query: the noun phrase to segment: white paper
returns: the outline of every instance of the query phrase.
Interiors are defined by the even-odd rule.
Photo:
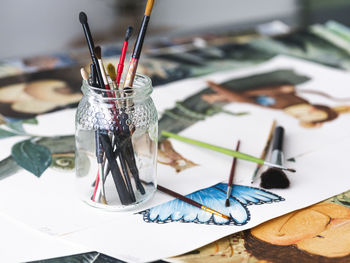
[[[312,204],[349,189],[350,185],[347,174],[347,161],[350,151],[350,114],[346,113],[318,128],[307,129],[300,126],[296,119],[279,110],[267,109],[245,103],[231,103],[224,108],[234,112],[249,111],[249,115],[235,117],[221,113],[197,123],[179,134],[232,149],[239,138],[242,142],[240,151],[259,156],[264,146],[273,118],[285,127],[284,149],[287,157],[296,157],[296,163],[288,162],[286,165],[296,168],[298,173],[290,175],[291,185],[290,189],[270,191],[285,198],[284,202],[249,206],[251,220],[243,226],[222,226],[175,222],[165,224],[147,223],[143,221],[142,216],[131,212],[119,213],[104,212],[86,205],[76,198],[74,186],[74,172],[64,173],[49,169],[39,178],[23,170],[0,181],[0,212],[34,229],[85,246],[90,250],[98,251],[127,261],[142,262],[172,256],[186,252],[225,236],[254,226],[275,217]],[[223,72],[199,78],[185,80],[165,85],[154,90],[153,96],[157,109],[161,112],[174,106],[176,101],[181,100],[206,87],[206,80],[211,80],[219,83],[231,79],[279,69],[292,69],[311,78],[308,82],[297,86],[297,90],[306,89],[321,90],[335,97],[350,97],[348,85],[350,78],[347,73],[312,63],[286,57],[278,57],[264,64],[244,70]],[[172,140],[175,150],[187,158],[200,165],[177,174],[170,166],[158,165],[159,184],[183,194],[187,194],[227,180],[232,161],[231,157]],[[60,112],[39,116],[39,126],[24,126],[30,133],[50,136],[74,134],[74,110],[66,110]],[[249,185],[251,176],[256,166],[246,161],[238,161],[235,184]],[[300,95],[311,102],[333,106],[346,104],[315,96],[300,93]],[[145,209],[171,200],[173,198],[158,192],[152,201],[139,209]],[[17,137],[2,140],[2,159],[9,154],[11,145],[25,138]]]
[[[154,90],[154,97],[157,107],[160,112],[175,105],[175,101],[184,99],[208,86],[205,81],[209,80],[220,83],[236,78],[248,77],[252,75],[270,72],[275,70],[286,69],[294,70],[298,74],[308,76],[310,80],[302,84],[296,86],[298,96],[307,100],[313,104],[323,104],[331,107],[335,106],[344,105],[350,106],[350,91],[348,83],[350,83],[350,76],[347,72],[303,60],[285,56],[278,56],[268,61],[257,66],[250,67],[240,70],[232,70],[213,74],[194,79],[189,79],[168,84]],[[287,158],[294,157],[317,150],[328,144],[337,142],[345,138],[349,135],[350,125],[350,112],[341,114],[334,120],[324,123],[321,127],[311,128],[300,127],[299,122],[296,118],[292,117],[281,110],[272,109],[246,103],[230,103],[224,108],[233,112],[248,112],[255,117],[257,114],[266,118],[276,119],[278,124],[286,127],[285,154]],[[302,90],[315,90],[323,92],[336,98],[348,98],[348,100],[338,102],[318,95],[303,93]],[[254,127],[245,126],[247,130],[254,129]]]
[[[144,222],[141,215],[132,215],[110,222],[99,227],[91,228],[64,236],[67,240],[79,243],[108,255],[130,262],[145,262],[168,257],[187,252],[207,244],[230,234],[251,228],[267,220],[310,205],[350,189],[347,159],[350,154],[350,138],[340,143],[331,145],[318,152],[308,154],[296,159],[297,174],[289,174],[291,184],[290,188],[282,190],[271,190],[270,192],[280,195],[286,200],[277,203],[248,206],[251,214],[251,219],[245,226],[221,226],[174,222],[162,224]],[[337,158],[333,158],[336,152]]]
[[[87,249],[75,243],[69,242],[56,237],[49,236],[29,228],[1,213],[0,214],[0,227],[1,237],[0,241],[1,261],[8,263],[15,262],[13,263],[23,262],[46,259],[65,256],[82,253],[89,252]]]

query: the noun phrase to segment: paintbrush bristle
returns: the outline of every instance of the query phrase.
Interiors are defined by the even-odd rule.
[[[87,16],[84,12],[80,12],[79,15],[79,20],[81,24],[86,24],[88,20],[87,17]]]
[[[146,16],[150,16],[151,13],[153,8],[154,2],[154,0],[148,0],[145,10],[145,11],[144,15]]]
[[[277,188],[281,189],[288,188],[290,184],[289,180],[285,173],[281,170],[276,168],[268,168],[261,176],[261,181],[260,186],[263,188],[268,189]]]
[[[225,204],[226,207],[229,207],[230,205],[229,199],[226,199]]]
[[[285,169],[290,172],[291,172],[295,173],[296,171],[297,170],[290,168]]]
[[[104,196],[101,196],[101,203],[107,205],[108,204]]]
[[[133,27],[131,26],[129,26],[126,31],[125,37],[125,41],[128,41],[130,38],[133,32]]]
[[[81,68],[80,72],[81,70],[81,75],[83,79],[87,81],[89,77],[88,73],[87,72],[84,68]]]
[[[116,79],[116,71],[114,66],[110,63],[107,65],[107,70],[108,74],[112,80],[113,81],[117,80]]]
[[[96,46],[94,49],[95,57],[96,55],[97,59],[101,59],[102,56],[101,55],[102,51],[100,46]]]

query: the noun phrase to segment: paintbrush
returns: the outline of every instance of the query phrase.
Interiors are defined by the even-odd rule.
[[[100,133],[100,139],[101,143],[106,155],[106,157],[110,166],[110,171],[116,187],[119,197],[120,200],[123,205],[127,205],[135,202],[135,196],[131,193],[130,193],[128,188],[124,181],[125,179],[122,175],[119,168],[118,163],[117,163],[115,154],[113,151],[111,141],[107,133]]]
[[[80,12],[79,16],[79,20],[82,25],[87,42],[89,51],[91,56],[92,61],[95,67],[100,87],[103,88],[103,79],[99,65],[99,64],[94,52],[94,42],[92,38],[90,29],[89,28],[87,16],[84,12]]]
[[[99,87],[97,81],[97,74],[96,69],[94,64],[92,64],[94,63],[90,64],[90,74],[89,85],[95,87]]]
[[[129,135],[125,136],[116,134],[114,136],[114,143],[120,151],[118,153],[120,160],[121,167],[125,176],[126,181],[129,189],[132,190],[132,186],[128,174],[128,168],[134,177],[137,189],[144,195],[145,191],[139,179],[138,171],[134,157],[134,153],[132,144],[130,138],[129,140]],[[107,71],[110,77],[115,84],[116,75],[115,68],[110,62],[107,66]],[[122,138],[126,142],[126,146],[122,146],[119,141]],[[117,104],[120,109],[122,105],[118,99]],[[117,92],[117,97],[121,96]],[[125,114],[122,111],[121,115]],[[121,125],[122,127],[122,122]]]
[[[132,203],[136,201],[133,193],[129,192],[124,183],[125,178],[123,178],[113,152],[111,142],[107,134],[106,136],[100,134],[102,144],[106,154],[112,175],[121,203],[125,205]],[[82,25],[87,42],[92,61],[96,70],[99,86],[102,89],[110,89],[108,83],[104,68],[102,62],[100,68],[100,64],[96,55],[97,54],[101,61],[101,49],[99,48],[95,49],[94,43],[91,34],[87,20],[87,16],[84,12],[80,12],[79,16],[79,20]],[[98,181],[104,181],[99,179],[103,179],[103,175],[98,172],[97,177],[95,183],[98,188]],[[116,117],[116,111],[114,103],[113,109]],[[108,97],[115,95],[108,92]],[[99,171],[103,170],[99,163]]]
[[[116,154],[116,155],[119,159],[119,163],[122,170],[122,172],[123,178],[125,182],[129,193],[130,193],[131,199],[135,202],[136,200],[129,174],[128,165],[128,160],[133,157],[122,152],[120,148],[121,146],[116,143],[119,139],[119,136],[122,136],[121,130],[124,130],[125,133],[128,128],[129,127],[123,129],[124,126],[125,128],[124,121],[129,117],[124,113],[126,112],[122,112],[121,111],[120,116],[124,116],[124,119],[119,121],[116,117],[116,123],[118,127],[118,133],[114,133],[114,140],[112,140],[112,142],[114,141],[113,145],[116,145],[117,149],[119,149]],[[113,79],[115,79],[115,69],[113,65],[112,64],[108,64],[107,69],[109,76]],[[97,52],[96,54],[99,59],[101,67],[103,67],[103,64],[100,58],[100,50],[97,49],[98,47],[97,48],[96,46]],[[118,113],[118,112],[113,103],[113,109],[115,113],[115,117]],[[128,145],[128,147],[133,147],[131,143],[131,141]],[[135,177],[136,184],[138,185],[137,178]],[[110,86],[106,84],[106,88],[110,88]],[[117,100],[117,102],[119,108],[119,104]],[[114,97],[114,94],[111,95]],[[129,166],[130,170],[133,170],[130,168]]]
[[[106,204],[107,204],[106,198],[105,197],[104,182],[103,177],[104,179],[103,173],[103,169],[102,165],[103,161],[103,151],[99,138],[99,132],[97,129],[95,132],[96,150],[96,154],[98,166],[98,173],[95,182],[94,192],[92,198],[93,201],[97,201],[96,200],[96,194],[100,193],[97,189],[101,188],[101,195],[98,199],[101,199],[101,203]],[[85,81],[88,81],[89,77],[89,76],[85,69],[81,68],[80,72],[82,77]],[[93,68],[92,66],[91,69]]]
[[[219,212],[201,204],[187,197],[173,191],[162,186],[161,187],[158,183],[157,188],[158,190],[165,193],[170,195],[184,202],[194,206],[200,208],[200,209],[210,213],[216,215],[225,219],[230,220],[230,217]]]
[[[101,143],[99,139],[99,132],[98,130],[95,131],[96,153],[96,154],[98,166],[98,173],[95,181],[95,185],[93,195],[91,200],[96,201],[96,194],[100,193],[99,189],[100,187],[102,193],[98,199],[101,199],[102,204],[107,204],[106,198],[105,197],[104,182],[103,177],[104,179],[103,173],[103,169],[102,165],[103,161],[103,151]],[[81,68],[81,74],[82,78],[87,82],[89,78],[88,74],[84,68]]]
[[[124,63],[127,50],[128,44],[128,42],[131,36],[133,31],[133,27],[129,26],[126,31],[125,38],[124,42],[123,43],[121,54],[117,68],[117,74],[115,80],[118,88],[120,82],[124,67]]]
[[[232,164],[229,178],[227,186],[228,186],[227,190],[227,194],[225,204],[226,207],[229,207],[230,205],[229,198],[231,194],[232,190],[233,181],[235,170],[236,165],[237,161],[237,158],[233,158],[233,160]],[[240,144],[240,140],[238,140],[235,151],[239,151]]]
[[[268,168],[261,176],[261,181],[260,186],[267,189],[276,188],[288,188],[290,184],[289,179],[283,171],[273,168]],[[283,165],[284,158],[282,150],[283,143],[284,131],[283,127],[279,126],[275,128],[274,134],[272,151],[271,158],[271,162],[279,165]]]
[[[101,199],[101,203],[106,204],[107,204],[105,196],[104,178],[103,169],[103,161],[104,153],[101,140],[100,139],[100,131],[96,129],[95,134],[96,151],[96,155],[98,166],[98,172],[97,177],[95,183],[95,187],[92,199],[94,201],[96,201],[96,194],[98,194],[100,198],[97,198],[97,200]]]
[[[276,125],[276,121],[274,120],[272,124],[271,128],[269,132],[268,138],[264,148],[260,157],[261,159],[265,159],[270,147],[270,146],[274,132],[275,127]],[[251,180],[251,184],[253,183],[257,176],[258,172],[262,166],[261,164],[258,164],[254,172]]]
[[[133,50],[131,57],[127,74],[123,87],[132,87],[133,83],[135,77],[139,59],[141,54],[142,47],[146,33],[150,17],[154,2],[154,0],[148,0],[145,10],[144,15],[140,29]]]
[[[145,11],[144,16],[138,36],[136,41],[134,47],[132,54],[126,79],[122,88],[125,90],[124,95],[128,96],[132,95],[132,88],[131,90],[136,73],[138,62],[141,52],[144,39],[147,29],[148,24],[150,19],[150,15],[153,7],[154,0],[148,0]],[[123,151],[127,154],[129,158],[125,158],[130,169],[134,176],[137,187],[142,194],[146,193],[145,192],[139,179],[138,174],[136,163],[131,160],[133,152],[131,141],[128,141],[129,146],[131,151]],[[129,133],[126,135],[131,136],[130,131],[132,132],[131,128],[129,132],[129,126],[124,126],[126,127],[123,132]],[[126,99],[126,107],[132,106],[133,102],[129,99]],[[126,35],[126,39],[128,41],[132,31],[128,28]],[[123,112],[125,116],[124,120],[128,118],[127,113]],[[126,52],[126,42],[125,44],[124,55]],[[123,53],[121,57],[123,63],[125,56],[122,59]],[[121,124],[122,128],[125,127]],[[120,73],[122,75],[122,69]]]
[[[82,78],[86,81],[88,81],[89,77],[88,73],[87,72],[84,68],[81,68],[80,70]]]
[[[218,152],[240,159],[272,167],[283,170],[286,170],[290,172],[296,172],[296,170],[291,168],[287,168],[280,165],[275,164],[271,163],[257,157],[256,157],[243,153],[222,147],[210,144],[196,140],[188,138],[166,131],[162,131],[161,134],[166,137],[168,137],[184,142],[205,148]]]
[[[106,198],[105,197],[104,176],[102,162],[103,164],[103,158],[104,157],[99,158],[101,159],[97,158],[98,166],[98,171],[95,182],[95,187],[93,196],[92,200],[95,201],[101,199],[101,203],[106,204],[107,204]],[[110,89],[106,75],[103,63],[101,59],[101,48],[98,46],[94,48],[94,53],[98,61],[98,66],[100,67],[101,73],[103,80],[103,86],[100,85],[101,89],[103,87],[106,89]],[[91,69],[91,77],[92,81],[91,82],[92,86],[96,86],[96,74],[98,71],[95,64],[92,64]],[[101,145],[100,147],[101,143],[99,139],[98,131],[95,131],[96,137],[95,135],[96,141],[96,150],[101,148],[101,153],[103,157],[103,150]],[[114,107],[114,113],[116,113],[116,109]],[[109,98],[111,95],[109,92],[108,94]],[[98,198],[96,198],[96,193],[98,196]]]
[[[109,63],[106,68],[107,70],[107,72],[111,80],[113,90],[114,89],[116,89],[118,87],[115,78],[116,80],[117,75],[116,74],[115,66],[114,68],[113,64]],[[117,96],[119,95],[118,93]]]
[[[94,52],[96,57],[98,61],[99,66],[100,68],[103,80],[104,87],[109,90],[110,90],[109,82],[108,81],[106,72],[103,64],[102,57],[102,51],[100,46],[96,46],[94,49]]]

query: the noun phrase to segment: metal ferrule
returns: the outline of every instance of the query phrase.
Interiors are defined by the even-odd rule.
[[[271,155],[270,162],[274,164],[283,165],[284,161],[284,156],[282,151],[275,149],[277,150],[273,150]]]
[[[232,191],[232,187],[229,186],[227,190],[226,200],[227,198],[228,200],[230,196]]]

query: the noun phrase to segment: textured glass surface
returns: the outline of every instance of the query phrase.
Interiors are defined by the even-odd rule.
[[[108,91],[90,87],[87,82],[83,82],[82,89],[84,95],[79,104],[76,114],[76,132],[75,136],[76,148],[76,178],[78,193],[83,200],[93,206],[110,210],[130,209],[148,200],[154,195],[156,187],[156,166],[158,123],[157,112],[150,96],[152,88],[149,78],[137,75],[133,88],[127,92],[119,91]],[[132,201],[123,201],[121,197],[122,192],[118,187],[117,178],[131,196]],[[108,149],[104,149],[104,144],[99,143],[104,137],[104,143],[109,142]],[[102,153],[103,158],[99,165],[97,152]],[[103,179],[97,178],[99,169],[103,175]],[[111,151],[111,156],[105,153]]]

